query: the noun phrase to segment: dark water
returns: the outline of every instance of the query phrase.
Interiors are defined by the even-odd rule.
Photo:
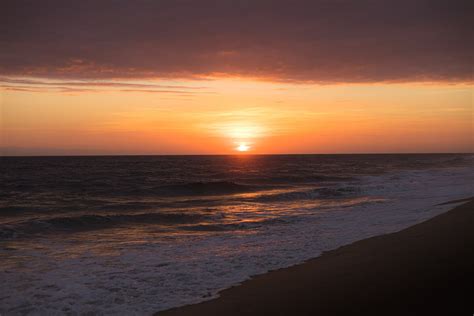
[[[33,234],[59,231],[106,228],[118,225],[135,225],[155,223],[168,224],[196,223],[210,218],[208,213],[202,213],[203,209],[244,202],[266,203],[324,198],[338,198],[356,193],[357,187],[334,186],[335,184],[353,181],[364,175],[374,175],[406,169],[422,169],[466,164],[470,155],[290,155],[286,156],[146,156],[82,157],[2,157],[0,167],[2,178],[0,189],[0,238],[24,237]]]
[[[150,315],[157,311],[211,298],[221,289],[234,285],[253,275],[295,264],[316,256],[322,252],[367,237],[397,231],[446,211],[450,206],[436,206],[442,202],[473,196],[474,173],[472,155],[295,155],[291,156],[168,156],[120,157],[0,157],[0,314],[11,315],[107,314],[116,315]]]

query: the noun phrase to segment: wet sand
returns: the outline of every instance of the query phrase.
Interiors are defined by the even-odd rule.
[[[289,268],[281,269],[257,276],[235,287],[222,291],[219,298],[205,302],[161,312],[157,315],[285,315],[351,315],[355,314],[386,315],[452,315],[457,314],[472,315],[474,311],[474,301],[467,290],[474,288],[474,199],[470,198],[468,202],[434,218],[396,233],[379,236],[359,241],[325,253],[319,257]]]

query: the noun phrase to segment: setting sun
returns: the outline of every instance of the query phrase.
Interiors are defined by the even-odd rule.
[[[249,150],[250,148],[250,146],[245,143],[240,143],[238,147],[235,149],[240,152],[245,152]]]

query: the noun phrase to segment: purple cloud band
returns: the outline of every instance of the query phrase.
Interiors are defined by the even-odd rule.
[[[334,82],[434,81],[472,82],[473,41],[472,2],[464,0],[400,0],[396,1],[366,0],[352,1],[330,0],[263,1],[202,0],[74,1],[46,0],[41,1],[5,0],[0,3],[0,20],[5,31],[0,32],[0,71],[3,75],[79,79],[91,79],[169,77],[192,78],[213,75],[236,75],[295,81]]]

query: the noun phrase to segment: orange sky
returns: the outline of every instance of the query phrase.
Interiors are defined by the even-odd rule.
[[[329,1],[325,0],[179,1],[74,1],[52,0],[47,1],[0,1],[0,19],[7,26],[8,32],[0,32],[0,155],[167,154],[300,153],[465,152],[473,152],[473,36],[472,1],[390,0]]]
[[[53,154],[227,154],[239,152],[235,148],[248,149],[248,153],[344,153],[389,152],[473,152],[473,104],[472,85],[439,83],[369,84],[342,84],[324,85],[276,82],[227,77],[197,80],[85,81],[68,81],[27,78],[22,82],[4,83],[0,94],[1,116],[1,142],[2,154],[48,155]]]

